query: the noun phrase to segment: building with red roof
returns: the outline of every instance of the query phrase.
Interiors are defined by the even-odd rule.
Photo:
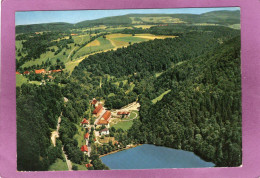
[[[89,121],[85,118],[84,118],[81,123],[82,126],[84,127],[88,127],[89,125]]]
[[[88,149],[86,145],[84,145],[81,147],[81,151],[84,152],[88,152]]]
[[[31,73],[28,71],[26,71],[22,74],[29,75]]]
[[[109,133],[109,129],[105,128],[100,131],[100,135],[108,135]]]
[[[46,73],[45,69],[38,69],[40,70],[35,70],[35,74],[45,74]]]
[[[63,71],[60,69],[56,69],[58,70],[52,70],[48,72],[50,73],[55,73]]]
[[[16,71],[16,74],[20,75],[20,72]]]
[[[89,139],[89,133],[86,133],[84,137],[85,139]]]
[[[87,168],[94,166],[93,165],[89,163],[85,165]]]
[[[95,98],[94,98],[91,103],[91,105],[96,106],[98,102]]]
[[[111,112],[110,111],[106,111],[104,115],[102,117],[104,120],[109,121],[111,118]]]
[[[103,107],[102,104],[99,104],[95,109],[93,112],[93,114],[94,114],[98,117],[101,113],[103,111]]]

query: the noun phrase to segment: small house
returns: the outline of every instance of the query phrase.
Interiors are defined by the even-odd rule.
[[[84,118],[81,123],[82,126],[85,127],[85,128],[90,126],[89,123],[89,121],[85,118]]]
[[[109,133],[109,129],[105,128],[100,131],[100,135],[108,135]]]
[[[45,69],[38,69],[40,70],[35,70],[35,74],[45,74],[46,73]]]
[[[85,139],[89,139],[89,133],[86,133],[84,136]]]
[[[81,151],[85,153],[89,152],[88,151],[88,147],[85,145],[84,144],[81,148]]]

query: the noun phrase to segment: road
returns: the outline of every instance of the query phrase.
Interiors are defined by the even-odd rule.
[[[71,161],[67,158],[67,156],[64,151],[64,146],[62,146],[62,150],[65,157],[66,163],[69,171],[73,170],[72,169],[72,165]]]
[[[57,129],[51,133],[51,140],[54,146],[56,146],[56,138],[60,137],[59,136],[59,132],[61,120],[62,112],[61,113],[58,119],[57,124]],[[70,160],[68,158],[64,151],[64,146],[62,146],[62,151],[65,157],[69,172],[70,171],[72,170],[72,164]]]

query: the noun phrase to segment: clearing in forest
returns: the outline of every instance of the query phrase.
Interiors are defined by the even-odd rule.
[[[178,36],[172,36],[160,35],[146,34],[136,34],[135,37],[143,38],[152,40],[157,39],[174,38]]]

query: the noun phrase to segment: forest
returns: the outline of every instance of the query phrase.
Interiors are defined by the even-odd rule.
[[[149,99],[145,97],[141,98],[140,102],[142,106],[140,112],[140,121],[136,121],[132,128],[128,132],[130,137],[139,143],[148,143],[186,150],[194,152],[207,161],[212,161],[218,166],[240,166],[242,157],[241,122],[241,89],[240,66],[240,39],[238,37],[229,41],[218,49],[212,51],[207,54],[189,61],[172,69],[161,75],[156,83],[161,87],[171,88],[171,92],[164,96],[162,100],[153,105]]]

